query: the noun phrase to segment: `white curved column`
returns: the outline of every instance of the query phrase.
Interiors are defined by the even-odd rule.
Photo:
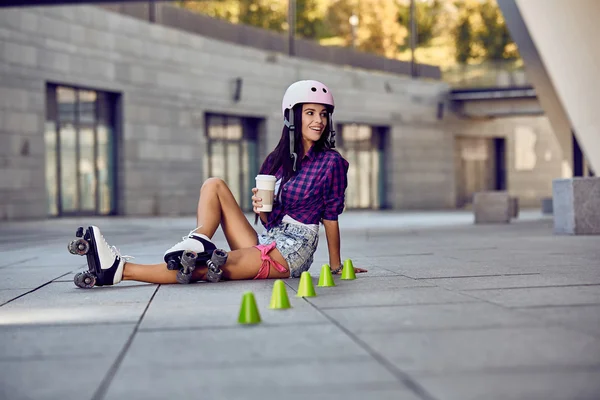
[[[600,173],[600,0],[517,0],[517,4],[531,36],[543,61],[547,71],[573,126],[578,141],[586,158],[596,174]]]

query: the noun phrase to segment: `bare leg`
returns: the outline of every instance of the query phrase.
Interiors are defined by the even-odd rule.
[[[197,226],[201,227],[196,231],[212,238],[220,223],[231,250],[246,248],[251,247],[258,244],[257,233],[246,218],[227,185],[221,178],[208,178],[201,187],[197,211]]]
[[[238,280],[253,279],[257,274],[262,264],[261,253],[257,248],[250,247],[229,252],[226,264],[222,267],[223,273],[223,278],[229,280]],[[176,277],[177,271],[168,270],[165,263],[149,265],[126,263],[124,267],[123,276],[123,280],[132,280],[151,283],[166,284],[177,283]],[[269,254],[274,260],[288,269],[284,274],[271,267],[269,274],[269,278],[277,279],[289,277],[289,268],[285,260],[277,249],[273,249]],[[192,275],[192,281],[205,280],[207,267],[195,269]]]

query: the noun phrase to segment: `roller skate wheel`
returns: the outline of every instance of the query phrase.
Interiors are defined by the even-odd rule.
[[[215,249],[217,250],[214,250],[212,255],[211,257],[211,261],[217,266],[221,266],[225,264],[227,260],[228,256],[227,252],[225,250],[219,249]]]
[[[182,254],[181,259],[181,263],[184,264],[188,264],[195,265],[195,262],[197,258],[197,254],[193,251],[186,251]]]
[[[176,278],[178,283],[183,284],[189,284],[191,280],[191,273],[187,274],[183,273],[183,271],[178,271]]]
[[[195,269],[197,257],[197,253],[196,253],[192,251],[186,251],[182,254],[181,259],[181,263],[182,269],[184,274],[191,274],[191,272]]]
[[[222,278],[223,271],[220,269],[217,271],[211,270],[213,269],[208,269],[207,274],[206,276],[208,281],[215,283],[220,281]]]
[[[180,267],[180,265],[177,259],[174,259],[172,258],[167,261],[167,269],[170,270],[178,270]]]
[[[78,255],[86,255],[89,250],[89,243],[84,239],[79,238],[81,239],[76,239],[70,242],[68,246],[68,249],[71,254]]]
[[[95,276],[89,272],[84,272],[82,273],[77,273],[74,278],[74,281],[75,285],[81,288],[87,289],[91,288],[95,285],[96,281],[96,276]]]

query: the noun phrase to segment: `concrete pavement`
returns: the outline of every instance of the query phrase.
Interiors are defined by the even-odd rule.
[[[336,288],[317,288],[316,298],[301,299],[294,296],[299,280],[287,280],[292,310],[268,310],[273,280],[176,285],[155,285],[127,282],[111,287],[84,290],[74,287],[72,276],[84,268],[85,258],[71,255],[65,250],[79,224],[99,224],[108,242],[140,262],[158,262],[164,251],[195,226],[194,218],[97,218],[15,222],[0,224],[0,399],[155,399],[178,398],[225,399],[546,399],[597,399],[600,395],[600,236],[553,236],[551,219],[536,211],[522,211],[519,219],[508,225],[473,225],[471,212],[406,213],[348,212],[341,216],[342,256],[370,270],[353,281],[336,281]],[[255,293],[263,323],[256,326],[239,326],[236,322],[242,294],[249,289]],[[321,265],[328,260],[326,242],[321,228],[321,241],[311,272],[316,283]],[[226,246],[220,230],[215,238],[218,245]]]

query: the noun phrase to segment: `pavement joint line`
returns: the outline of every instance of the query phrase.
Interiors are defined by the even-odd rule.
[[[37,328],[50,329],[56,328],[57,329],[62,329],[74,327],[82,327],[99,326],[97,325],[107,326],[133,325],[133,322],[123,321],[102,321],[100,322],[81,322],[49,323],[21,324],[0,324],[0,328],[4,330],[17,329]]]
[[[535,286],[537,285],[532,286],[512,287],[506,287],[486,288],[464,289],[460,289],[463,291],[480,291],[503,290],[507,290],[528,289],[551,288],[557,288],[580,287],[589,287],[600,286],[600,283],[584,283],[580,284],[561,284],[551,285]]]
[[[36,256],[34,257],[32,257],[17,261],[1,266],[0,265],[0,269],[2,269],[8,267],[26,262],[31,261],[40,257]]]
[[[141,328],[137,331],[146,333],[147,332],[166,332],[189,331],[218,330],[231,330],[239,328],[237,324],[235,325],[226,325],[218,326],[220,325],[208,326],[199,326],[195,327],[193,326],[171,327],[157,328]],[[308,326],[319,326],[326,325],[326,322],[307,322],[272,324],[263,322],[260,327],[277,328],[283,328],[290,327],[294,328]]]
[[[513,306],[507,307],[508,309],[519,310],[535,309],[554,308],[564,308],[579,307],[600,306],[600,303],[577,303],[573,304],[559,304],[561,305],[554,304],[540,305],[518,306]]]
[[[317,306],[310,302],[308,298],[303,299],[324,316],[335,326],[348,336],[353,341],[360,347],[373,357],[374,360],[376,361],[386,369],[408,389],[420,398],[424,400],[435,400],[435,398],[430,394],[416,381],[405,372],[395,366],[388,360],[373,349],[366,343],[336,320],[330,316]]]
[[[455,377],[463,375],[484,375],[507,374],[522,374],[526,373],[537,374],[542,374],[556,372],[568,373],[573,372],[600,371],[600,364],[584,365],[577,365],[531,365],[525,366],[521,365],[511,366],[481,367],[474,369],[445,370],[443,371],[421,371],[415,372],[420,378],[435,377]]]
[[[63,274],[58,277],[43,284],[20,295],[5,302],[1,304],[0,303],[0,307],[2,307],[14,301],[31,293],[54,282],[57,279],[59,279],[67,275],[72,273],[73,272],[68,272],[64,274]]]
[[[247,367],[266,368],[273,368],[273,361],[277,361],[277,365],[291,365],[330,364],[337,364],[347,362],[355,362],[372,361],[371,355],[355,356],[320,358],[311,357],[309,358],[279,358],[238,360],[230,362],[219,362],[199,363],[196,361],[191,361],[183,363],[179,363],[175,366],[170,365],[170,369],[185,369],[192,365],[194,369],[202,370],[219,369],[225,369],[233,367],[241,367],[245,370]]]
[[[387,257],[391,257],[395,258],[400,257],[404,257],[421,256],[425,256],[434,255],[436,254],[432,252],[430,253],[405,253],[392,256],[384,256]],[[359,257],[361,256],[353,258],[360,261],[362,258],[366,259],[371,259],[371,257]]]
[[[321,310],[354,309],[376,308],[391,307],[398,307],[421,306],[439,305],[454,304],[469,304],[476,303],[481,301],[481,299],[476,299],[479,301],[454,301],[436,302],[432,302],[412,304],[408,303],[404,304],[377,304],[373,305],[337,306],[326,306],[318,308]]]
[[[92,397],[92,400],[100,400],[104,398],[112,381],[115,376],[131,345],[138,331],[140,325],[153,300],[161,286],[162,285],[158,284],[137,322],[133,329],[133,331],[114,362],[111,366]]]
[[[514,276],[520,276],[539,275],[543,275],[540,273],[508,273],[506,274],[500,274],[478,275],[473,275],[449,276],[433,277],[411,278],[417,280],[426,280],[431,279],[429,280],[444,279],[450,279],[473,278],[480,278],[491,277]]]

